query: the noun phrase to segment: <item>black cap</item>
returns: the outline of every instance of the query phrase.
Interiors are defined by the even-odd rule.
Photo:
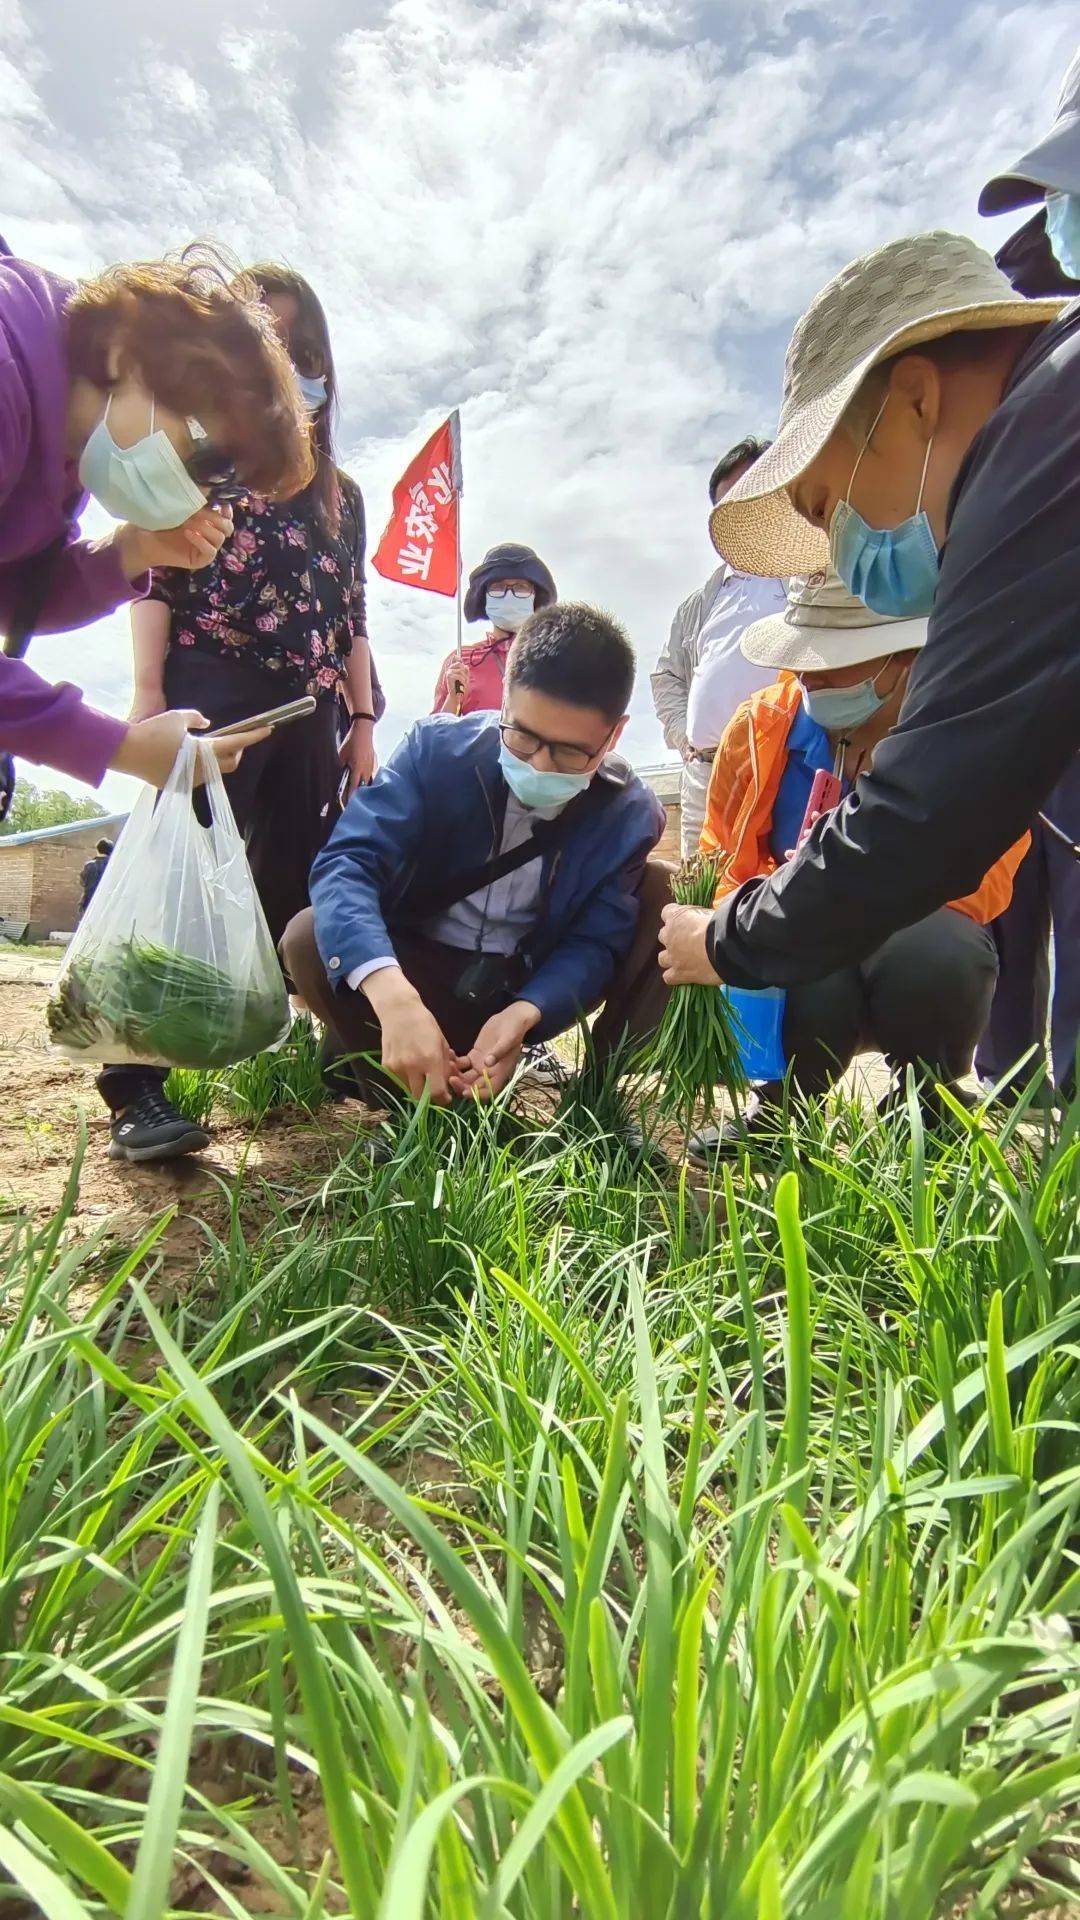
[[[1080,53],[1079,49],[1069,66],[1062,84],[1053,123],[1048,132],[1011,166],[989,180],[980,195],[978,206],[980,214],[991,215],[1035,203],[1054,191],[1080,194]]]
[[[1080,293],[1080,281],[1074,280],[1064,272],[1051,248],[1046,229],[1046,211],[1044,206],[1036,215],[1013,233],[996,254],[996,264],[1006,275],[1015,289],[1029,299],[1058,296],[1073,297]]]

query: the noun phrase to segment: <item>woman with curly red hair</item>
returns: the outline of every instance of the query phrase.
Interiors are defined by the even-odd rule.
[[[291,363],[254,283],[229,271],[206,250],[189,250],[177,260],[119,265],[77,286],[21,259],[0,257],[0,631],[57,632],[89,623],[146,591],[155,565],[197,569],[210,563],[232,530],[232,518],[214,489],[249,485],[268,497],[286,498],[307,484],[314,468],[309,425]],[[0,658],[0,746],[97,785],[109,765],[163,783],[185,726],[201,715],[164,715],[134,728],[85,708],[76,689],[50,686],[17,660]],[[79,535],[78,519],[91,493],[121,524],[104,540],[89,542]]]

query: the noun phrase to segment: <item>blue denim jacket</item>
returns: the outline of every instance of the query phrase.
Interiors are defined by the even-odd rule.
[[[498,715],[485,711],[463,717],[432,715],[415,724],[370,786],[357,790],[313,867],[310,888],[318,947],[332,984],[342,985],[354,969],[393,950],[394,926],[415,925],[426,917],[426,902],[457,873],[468,874],[497,852],[506,789],[499,767]],[[638,915],[637,891],[647,856],[662,835],[665,813],[655,796],[619,758],[611,757],[595,777],[613,784],[609,803],[583,818],[568,840],[543,858],[540,917],[523,951],[529,977],[521,993],[542,1011],[536,1039],[559,1033],[605,997],[617,963],[630,950]]]

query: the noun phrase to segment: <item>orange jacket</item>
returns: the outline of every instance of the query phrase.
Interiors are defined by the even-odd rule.
[[[787,737],[801,703],[801,688],[796,676],[786,673],[737,709],[724,734],[714,760],[701,839],[702,851],[726,854],[731,862],[716,894],[717,903],[747,880],[774,872],[779,864],[772,854],[769,839],[775,802],[787,761]],[[986,924],[1006,910],[1012,895],[1014,876],[1029,847],[1030,835],[1026,834],[993,864],[976,892],[948,904],[979,924]]]

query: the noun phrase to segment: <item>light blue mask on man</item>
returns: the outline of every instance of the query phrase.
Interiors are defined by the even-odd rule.
[[[921,506],[933,441],[928,442],[914,515],[892,528],[872,528],[850,503],[850,493],[862,460],[890,396],[886,395],[857,458],[848,486],[848,496],[837,504],[828,530],[833,568],[850,591],[870,609],[884,616],[915,618],[930,614],[940,569],[938,550],[929,518]]]
[[[151,399],[150,431],[128,448],[117,445],[107,425],[111,394],[102,418],[88,438],[78,468],[80,483],[113,516],[150,532],[176,528],[206,504],[206,496],[194,482],[165,432],[154,428],[154,403]],[[194,438],[206,438],[197,422],[187,422]]]
[[[509,788],[521,805],[528,809],[541,809],[562,806],[586,790],[592,777],[589,773],[567,773],[534,769],[531,762],[523,760],[511,753],[505,742],[501,742],[499,760],[501,771]]]
[[[1049,192],[1046,196],[1046,231],[1051,249],[1060,267],[1072,279],[1080,281],[1080,195],[1064,192]]]

